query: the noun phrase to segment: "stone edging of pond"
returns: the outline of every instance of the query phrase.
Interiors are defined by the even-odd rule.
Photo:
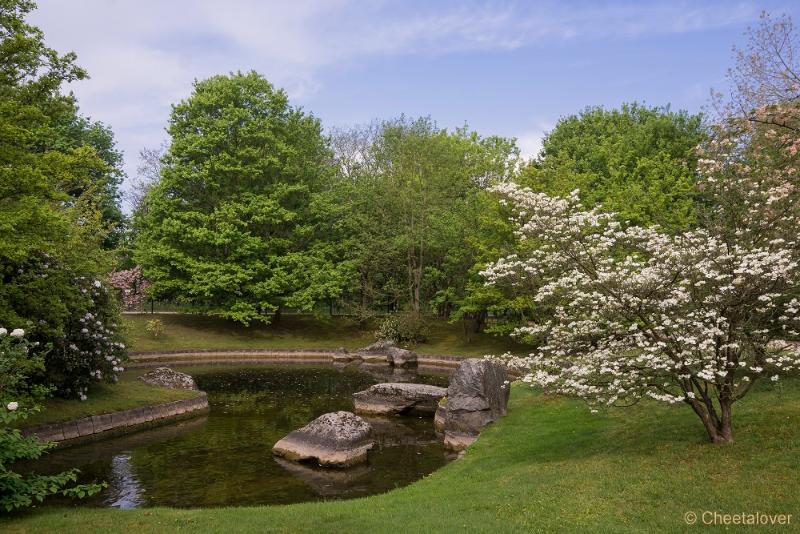
[[[23,436],[36,436],[42,441],[63,442],[74,443],[126,433],[150,426],[155,426],[180,419],[194,416],[209,409],[208,399],[206,393],[202,392],[197,397],[179,400],[157,405],[134,408],[105,414],[95,415],[79,419],[43,425],[21,429]]]
[[[166,364],[182,365],[203,364],[219,364],[266,363],[330,363],[339,352],[334,349],[199,349],[195,350],[184,350],[130,353],[127,368],[151,367]],[[455,369],[466,357],[461,356],[427,355],[417,353],[417,362],[420,367],[438,367]]]

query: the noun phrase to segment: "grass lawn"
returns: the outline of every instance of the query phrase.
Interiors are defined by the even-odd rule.
[[[170,532],[511,532],[682,532],[708,529],[705,525],[686,526],[684,514],[691,512],[792,514],[791,525],[746,528],[778,532],[796,532],[800,523],[800,380],[776,384],[766,383],[735,406],[735,443],[722,446],[708,444],[698,419],[685,407],[648,403],[593,415],[578,401],[543,396],[520,384],[514,387],[508,416],[486,430],[465,456],[419,482],[386,494],[355,500],[281,506],[184,510],[160,508],[127,511],[79,508],[34,510],[8,520],[0,528],[5,533]]]
[[[88,391],[88,401],[57,399],[48,399],[45,403],[42,411],[22,421],[18,421],[17,426],[23,426],[27,427],[70,420],[95,415],[144,406],[154,405],[193,397],[198,395],[198,391],[180,390],[147,385],[136,379],[148,369],[126,371],[122,373],[119,382],[113,385],[105,384],[96,384]]]
[[[306,315],[285,315],[278,324],[243,326],[234,322],[200,315],[182,314],[124,315],[124,321],[130,349],[137,352],[152,352],[185,349],[237,349],[244,348],[295,349],[312,348],[325,349],[343,347],[350,349],[360,348],[374,342],[373,329],[361,330],[352,321],[345,318],[320,319]],[[487,334],[476,334],[470,342],[465,339],[460,324],[450,324],[442,320],[431,320],[429,341],[414,347],[419,353],[452,355],[479,356],[490,353],[501,353],[509,350],[520,352],[526,349],[515,343],[506,336],[500,337]],[[156,339],[145,331],[146,322],[155,318],[160,319],[165,325],[165,333]]]

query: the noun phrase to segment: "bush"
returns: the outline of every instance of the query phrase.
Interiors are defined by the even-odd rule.
[[[24,339],[25,333],[23,329],[15,329],[10,332],[5,328],[0,328],[0,396],[16,401],[33,402],[43,399],[50,392],[50,388],[37,384],[41,381],[45,371],[44,359],[41,355],[31,351],[36,345]]]
[[[85,401],[90,384],[101,381],[112,383],[118,381],[118,373],[124,371],[125,347],[118,329],[119,312],[112,292],[100,280],[79,277],[74,281],[84,297],[75,311],[75,315],[65,321],[63,336],[57,337],[52,341],[52,349],[48,351],[45,360],[48,378],[51,384],[55,386],[58,394],[64,397],[77,397]]]
[[[376,340],[388,340],[397,342],[420,343],[427,341],[428,329],[423,317],[412,312],[402,312],[397,314],[386,317],[379,326],[378,330],[375,334]]]
[[[35,403],[48,392],[47,388],[31,385],[31,377],[44,371],[43,357],[31,351],[37,345],[24,339],[25,332],[21,329],[16,329],[9,333],[5,328],[0,328],[0,509],[7,512],[29,506],[35,501],[41,502],[46,496],[58,493],[63,495],[81,498],[98,492],[104,486],[95,484],[66,487],[77,481],[78,470],[71,470],[55,475],[19,474],[9,468],[18,460],[31,460],[39,458],[45,451],[53,447],[55,443],[42,443],[35,437],[23,437],[18,429],[9,428],[11,424],[39,410]]]
[[[9,512],[32,505],[34,501],[41,502],[45,497],[59,493],[67,497],[82,498],[95,494],[104,488],[106,484],[88,484],[68,486],[77,481],[78,470],[74,469],[54,475],[41,475],[33,473],[22,475],[13,471],[10,467],[18,460],[36,460],[46,451],[54,447],[55,443],[42,443],[35,437],[23,437],[18,429],[9,428],[10,424],[25,418],[31,413],[38,411],[38,407],[25,408],[17,401],[5,401],[4,397],[3,405],[0,409],[0,509]]]
[[[85,270],[72,268],[69,264],[46,254],[31,256],[23,263],[4,269],[0,266],[0,272],[6,271],[7,275],[0,284],[0,323],[9,328],[25,326],[30,340],[39,344],[30,348],[31,354],[44,358],[45,372],[31,375],[29,379],[42,386],[55,386],[57,395],[69,398],[85,398],[90,383],[101,381],[113,382],[122,368],[125,347],[118,331],[119,313],[115,295],[98,278]]]
[[[157,338],[165,333],[165,326],[163,322],[159,319],[148,320],[145,326],[145,329],[152,337]]]

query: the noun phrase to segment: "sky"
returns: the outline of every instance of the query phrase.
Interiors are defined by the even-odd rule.
[[[165,130],[172,104],[190,96],[194,80],[231,72],[255,70],[287,91],[292,103],[319,117],[325,128],[353,125],[400,116],[430,116],[442,127],[451,128],[466,125],[482,134],[516,137],[525,156],[537,154],[543,136],[560,118],[590,106],[615,107],[632,100],[699,113],[708,102],[710,89],[725,90],[725,72],[732,64],[732,45],[744,45],[743,31],[757,23],[761,10],[800,18],[800,2],[788,0],[754,1],[717,0],[627,1],[487,1],[225,0],[40,0],[29,21],[43,29],[48,45],[62,52],[74,51],[91,78],[68,87],[76,94],[83,114],[111,126],[125,159],[125,172],[134,177],[140,150],[169,140]]]

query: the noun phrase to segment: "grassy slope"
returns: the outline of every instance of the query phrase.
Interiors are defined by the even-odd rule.
[[[196,349],[271,348],[276,349],[311,348],[336,348],[341,346],[351,349],[362,347],[374,342],[372,331],[359,330],[351,321],[341,318],[322,320],[310,316],[290,315],[284,316],[279,324],[243,326],[229,321],[198,315],[176,314],[160,314],[155,316],[146,315],[125,315],[124,321],[131,351],[150,352],[163,350]],[[507,350],[525,350],[507,338],[482,334],[476,335],[469,343],[463,336],[460,325],[432,319],[430,326],[430,335],[427,343],[417,345],[414,349],[421,353],[434,354],[479,356],[489,353],[501,353]],[[146,322],[154,318],[160,319],[165,325],[165,334],[157,339],[148,334],[145,329]]]
[[[56,399],[48,399],[41,412],[19,422],[19,426],[34,426],[47,423],[66,421],[93,415],[113,412],[127,409],[164,403],[196,396],[199,392],[193,391],[172,389],[147,385],[137,379],[145,370],[133,370],[122,373],[120,381],[114,385],[104,384],[94,385],[89,392],[87,401]]]
[[[591,416],[582,404],[570,400],[544,397],[523,386],[514,387],[509,416],[486,430],[465,456],[414,485],[382,495],[356,500],[286,506],[190,510],[152,509],[129,511],[102,509],[47,509],[25,515],[0,526],[5,532],[150,532],[173,531],[198,532],[297,532],[420,532],[491,531],[582,532],[686,532],[683,516],[687,511],[718,510],[725,513],[756,512],[793,514],[793,525],[772,527],[777,532],[796,531],[800,516],[800,380],[777,387],[765,384],[736,407],[737,442],[723,447],[707,444],[698,420],[684,407],[646,404]]]

